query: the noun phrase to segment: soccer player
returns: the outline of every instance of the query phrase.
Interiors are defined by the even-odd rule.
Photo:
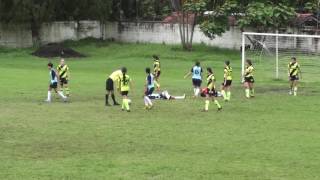
[[[301,77],[301,72],[299,63],[298,63],[296,58],[292,56],[291,61],[288,65],[288,75],[290,83],[290,89],[289,94],[292,95],[297,96],[298,84],[299,78],[299,74]]]
[[[244,75],[244,82],[245,92],[246,98],[250,98],[255,96],[254,91],[254,84],[255,80],[254,79],[253,74],[255,70],[252,64],[252,61],[250,60],[246,60],[246,67]]]
[[[113,102],[114,106],[119,105],[121,104],[117,103],[115,98],[114,91],[114,83],[117,83],[122,75],[122,71],[121,70],[117,70],[113,72],[106,81],[106,87],[105,104],[106,106],[110,106],[109,102],[108,101],[109,96],[111,95]]]
[[[155,84],[157,88],[158,92],[160,89],[160,81],[159,83],[161,72],[160,59],[157,55],[153,55],[154,62],[153,65],[154,69],[153,73],[155,77]]]
[[[59,74],[60,82],[60,86],[62,90],[63,91],[65,96],[70,96],[70,90],[68,86],[68,82],[70,77],[70,73],[69,68],[67,64],[65,64],[65,60],[62,58],[60,61],[60,63],[57,68],[58,74]]]
[[[131,80],[130,76],[125,73],[127,73],[127,69],[124,67],[121,69],[122,75],[119,79],[119,87],[121,94],[123,98],[122,105],[122,111],[127,110],[125,111],[130,112],[130,106],[129,104],[130,100],[128,98],[128,94],[130,90],[130,86],[132,86],[131,84]]]
[[[218,111],[222,110],[222,108],[218,101],[215,98],[215,97],[217,93],[215,87],[215,77],[211,68],[207,68],[207,74],[208,72],[207,81],[207,87],[205,92],[204,92],[206,97],[205,106],[204,112],[208,112],[210,103],[210,99],[212,99],[217,106],[218,107]]]
[[[48,94],[46,102],[50,103],[51,101],[51,92],[53,88],[55,92],[58,93],[58,94],[65,102],[67,99],[67,97],[63,95],[62,90],[61,92],[58,86],[59,76],[58,76],[56,71],[53,67],[53,64],[52,63],[48,63],[49,77],[50,79],[48,91]]]
[[[145,105],[145,109],[150,109],[154,106],[153,105],[149,97],[148,96],[152,94],[154,90],[154,76],[151,72],[151,69],[150,68],[146,68],[145,73],[146,71],[147,77],[146,76],[145,90],[144,101]]]
[[[160,92],[162,93],[152,94],[148,96],[150,99],[154,99],[159,100],[159,99],[166,100],[181,100],[185,99],[186,95],[185,97],[185,93],[183,96],[174,96],[170,95],[168,91],[164,90],[166,91]]]
[[[231,97],[231,92],[230,90],[232,82],[232,67],[230,65],[230,61],[225,61],[224,76],[224,82],[222,84],[221,93],[225,101],[230,101]]]
[[[201,66],[200,67],[200,62],[198,61],[194,64],[196,65],[192,67],[190,72],[189,72],[183,77],[185,78],[189,77],[192,73],[192,81],[194,88],[194,97],[198,97],[200,93],[200,90],[202,82],[202,74],[203,70]]]

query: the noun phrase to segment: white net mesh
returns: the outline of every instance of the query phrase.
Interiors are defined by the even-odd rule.
[[[264,68],[267,73],[263,75],[270,78],[284,79],[288,79],[287,74],[287,66],[291,58],[292,57],[296,57],[301,66],[303,74],[304,81],[313,81],[318,76],[320,68],[320,36],[309,36],[297,35],[265,34],[246,34],[245,37],[245,59],[250,59],[260,68]],[[276,60],[278,55],[278,61]]]

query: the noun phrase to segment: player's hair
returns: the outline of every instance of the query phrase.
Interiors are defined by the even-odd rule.
[[[207,70],[209,73],[213,74],[213,72],[212,68],[208,67]]]
[[[293,57],[290,59],[296,61],[296,57]]]
[[[252,61],[248,59],[245,61],[251,66],[252,65]]]
[[[225,64],[228,66],[230,65],[230,61],[228,60],[224,62],[226,63]]]
[[[49,61],[48,66],[52,68],[53,66],[54,65],[50,62]]]
[[[198,66],[200,66],[200,62],[198,61],[196,61],[195,65]]]
[[[157,55],[153,55],[152,57],[157,60],[159,60],[159,56]]]
[[[126,78],[124,77],[126,77],[127,69],[126,67],[122,67],[121,70],[123,74],[123,86],[125,83]]]
[[[148,67],[145,69],[146,73],[150,74],[151,73],[151,69]]]

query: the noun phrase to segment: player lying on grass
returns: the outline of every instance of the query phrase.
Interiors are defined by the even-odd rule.
[[[51,94],[52,88],[65,102],[67,99],[67,97],[63,95],[63,92],[59,90],[58,82],[60,81],[59,78],[59,77],[56,71],[53,67],[53,64],[52,63],[48,63],[49,77],[50,79],[48,91],[48,94],[46,102],[51,102]]]
[[[121,69],[122,75],[119,79],[119,89],[123,98],[122,105],[122,111],[127,110],[125,111],[130,112],[130,101],[128,97],[128,96],[130,89],[131,85],[132,87],[131,80],[130,76],[125,73],[127,73],[127,69],[124,67]]]
[[[147,75],[146,79],[145,88],[144,101],[145,105],[145,109],[151,109],[153,106],[151,99],[148,96],[152,94],[154,90],[155,85],[154,83],[155,79],[154,81],[154,76],[151,72],[151,70],[152,69],[148,68],[147,67],[145,71]]]
[[[202,74],[203,70],[201,66],[200,67],[200,63],[198,60],[193,67],[192,67],[190,72],[189,72],[183,77],[185,78],[189,77],[192,73],[192,81],[194,88],[194,97],[198,97],[199,96],[202,82]]]
[[[230,90],[232,82],[232,67],[230,65],[230,61],[225,61],[224,76],[224,82],[222,83],[221,92],[224,99],[224,101],[230,101],[231,97],[231,92]]]
[[[65,64],[65,60],[62,58],[60,61],[60,63],[57,68],[58,74],[59,74],[60,82],[60,86],[62,90],[63,91],[65,96],[70,96],[70,90],[68,86],[69,79],[70,77],[70,73],[69,68],[67,64]]]
[[[246,67],[244,75],[244,82],[245,92],[246,98],[250,98],[255,96],[254,93],[254,83],[255,81],[253,75],[255,69],[254,68],[252,64],[252,61],[250,60],[246,60]]]
[[[181,100],[186,98],[185,94],[182,96],[174,96],[170,95],[168,91],[164,90],[166,91],[164,91],[160,93],[155,93],[147,96],[151,99],[160,100]]]
[[[155,78],[155,84],[157,88],[158,92],[160,89],[160,81],[161,69],[160,60],[159,56],[155,55],[153,55],[154,62],[153,65],[154,69],[153,73]]]
[[[300,66],[295,57],[293,57],[292,56],[291,61],[288,65],[288,75],[290,83],[290,89],[289,94],[292,95],[297,96],[298,84],[299,78],[299,74],[301,77],[301,71]]]
[[[121,70],[117,70],[115,71],[110,75],[106,81],[106,87],[105,104],[106,106],[110,106],[109,102],[108,101],[109,96],[111,95],[113,102],[114,105],[119,105],[119,103],[117,103],[115,98],[114,91],[114,84],[117,83],[122,75],[122,71]]]
[[[222,108],[217,99],[215,98],[217,93],[215,87],[215,77],[211,68],[207,68],[207,72],[208,76],[207,77],[207,87],[205,91],[203,92],[206,98],[205,103],[205,109],[202,111],[207,112],[208,112],[210,103],[210,100],[213,100],[216,105],[217,105],[218,109],[218,111],[222,110]]]

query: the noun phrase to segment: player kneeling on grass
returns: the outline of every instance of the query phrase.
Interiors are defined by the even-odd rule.
[[[224,99],[224,101],[230,101],[231,97],[231,92],[230,90],[232,82],[232,67],[230,65],[230,61],[226,61],[225,63],[224,74],[224,82],[222,83],[221,92]]]
[[[160,93],[148,95],[149,98],[152,99],[161,100],[159,99],[164,100],[181,100],[186,98],[185,94],[182,96],[174,96],[170,95],[168,91],[164,90],[166,91],[163,91]]]
[[[297,61],[295,57],[293,57],[292,56],[291,61],[288,65],[288,75],[290,83],[290,89],[289,94],[292,95],[297,96],[298,84],[299,78],[299,74],[301,77],[301,73],[300,66]]]
[[[150,109],[154,106],[153,105],[149,97],[148,96],[152,94],[154,90],[155,85],[154,83],[155,79],[154,81],[154,76],[151,72],[151,70],[152,69],[148,68],[147,67],[145,71],[147,75],[146,79],[145,90],[144,101],[145,105],[145,109]]]
[[[58,94],[65,102],[67,99],[67,97],[63,95],[63,94],[62,90],[61,92],[58,86],[59,77],[56,71],[53,67],[53,64],[52,63],[48,63],[49,75],[50,81],[48,90],[48,94],[46,102],[51,102],[51,92],[53,88],[55,92],[58,93]]]
[[[192,67],[191,71],[184,76],[184,78],[186,78],[192,74],[192,81],[194,88],[194,97],[198,97],[200,93],[200,90],[202,82],[202,73],[203,71],[199,61],[198,61],[194,64],[196,65]]]
[[[253,75],[255,69],[254,68],[252,64],[252,61],[250,60],[246,60],[246,67],[244,75],[244,82],[245,92],[246,98],[250,98],[255,96],[254,93],[254,81],[255,83]]]
[[[205,109],[202,111],[207,112],[209,110],[210,100],[211,98],[217,106],[218,107],[218,111],[222,110],[222,108],[218,101],[215,99],[216,93],[217,95],[215,88],[215,77],[211,68],[207,68],[207,74],[208,72],[207,81],[207,87],[204,93],[206,98],[205,105]]]
[[[128,98],[128,94],[130,90],[131,83],[131,79],[129,75],[125,74],[127,73],[127,69],[124,67],[120,70],[122,71],[122,75],[119,79],[119,89],[123,98],[122,104],[122,108],[123,112],[125,110],[128,112],[130,112],[130,99]]]
[[[60,85],[61,89],[67,97],[70,96],[70,90],[68,86],[68,83],[70,76],[69,68],[67,64],[65,64],[65,60],[62,58],[60,61],[60,65],[58,65],[57,70],[59,74],[60,81]]]

